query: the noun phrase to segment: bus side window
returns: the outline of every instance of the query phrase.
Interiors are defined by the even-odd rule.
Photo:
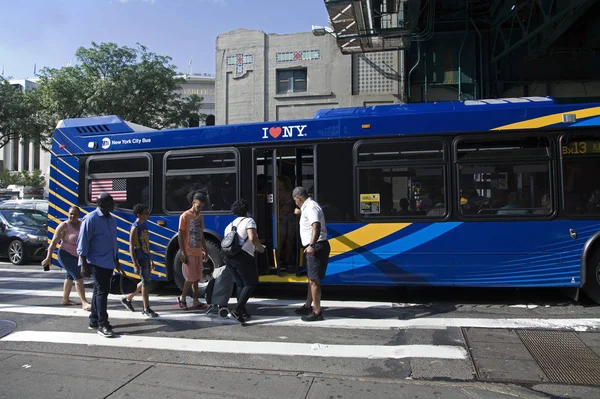
[[[567,153],[563,152],[563,160],[562,164],[563,172],[563,186],[565,206],[565,211],[570,215],[600,215],[600,182],[597,177],[600,172],[600,150],[595,150],[596,148],[600,149],[600,137],[595,137],[589,134],[584,135],[576,135],[569,138],[563,137],[561,144],[561,148],[584,147],[582,143],[585,143],[585,148],[589,150],[584,153],[573,151]]]
[[[490,139],[486,137],[476,136],[459,140],[456,145],[458,193],[459,211],[463,217],[538,217],[551,215],[553,209],[550,192],[552,178],[550,164],[550,142],[547,137],[498,138]],[[546,200],[542,206],[544,195]]]

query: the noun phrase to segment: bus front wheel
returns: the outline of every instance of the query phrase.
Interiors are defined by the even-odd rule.
[[[223,258],[220,246],[219,244],[213,241],[207,240],[206,243],[208,251],[208,261],[203,266],[203,274],[211,274],[215,267],[223,266]],[[185,282],[185,277],[183,271],[183,265],[180,258],[182,251],[179,249],[176,254],[173,264],[174,280],[178,287],[182,289]]]
[[[583,289],[585,293],[590,299],[599,304],[600,304],[600,252],[598,252],[591,258],[591,262],[587,265],[586,282]]]

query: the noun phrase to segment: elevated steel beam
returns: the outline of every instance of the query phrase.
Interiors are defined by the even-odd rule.
[[[551,0],[550,7],[546,7],[542,1],[538,0],[528,0],[530,1],[519,2],[512,7],[510,12],[503,18],[498,18],[494,26],[495,35],[492,53],[492,63],[496,63],[501,59],[519,47],[542,35],[548,28],[576,13],[583,12],[589,8],[597,0],[565,0],[562,4],[569,3],[558,10]],[[532,16],[539,15],[542,21],[541,24],[532,24]],[[498,43],[502,42],[502,48],[499,49]],[[581,12],[579,8],[585,8]]]
[[[539,42],[534,50],[535,53],[543,53],[563,34],[593,5],[597,2],[595,1],[588,1],[583,4],[574,10],[564,18],[551,26],[543,35],[540,35],[541,41]]]

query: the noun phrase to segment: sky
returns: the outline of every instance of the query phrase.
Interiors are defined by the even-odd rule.
[[[113,42],[119,45],[134,46],[139,42],[155,53],[171,57],[179,72],[189,73],[189,62],[192,58],[192,73],[215,73],[215,56],[216,38],[219,34],[242,28],[262,30],[267,33],[285,34],[311,31],[311,25],[327,25],[327,12],[323,0],[0,0],[0,74],[4,70],[4,77],[21,78],[34,77],[34,63],[38,71],[43,67],[58,68],[77,61],[74,54],[79,47],[89,47],[92,42]]]

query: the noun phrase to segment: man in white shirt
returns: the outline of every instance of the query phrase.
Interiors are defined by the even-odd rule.
[[[292,196],[296,204],[301,209],[300,224],[300,234],[302,244],[305,248],[304,252],[306,255],[307,271],[309,283],[306,302],[303,306],[296,310],[296,313],[303,314],[302,320],[307,322],[324,320],[320,306],[321,294],[321,280],[325,277],[330,251],[330,247],[327,237],[327,231],[323,212],[319,204],[310,198],[306,189],[302,187],[298,187],[293,190]]]

